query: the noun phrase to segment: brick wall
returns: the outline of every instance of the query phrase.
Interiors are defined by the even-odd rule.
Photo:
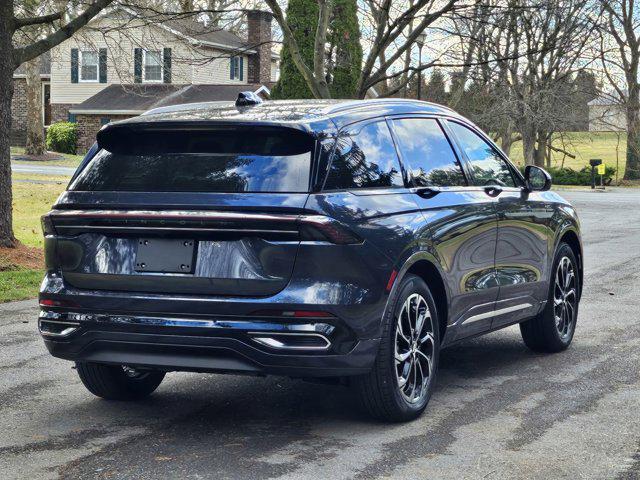
[[[77,154],[84,154],[91,146],[95,141],[97,132],[99,131],[102,126],[102,118],[108,118],[111,122],[132,117],[129,115],[110,115],[106,114],[102,115],[86,115],[78,114],[76,117],[78,128]]]
[[[24,146],[26,141],[27,100],[26,95],[26,79],[22,78],[14,79],[14,91],[11,106],[12,121],[10,137],[10,144],[13,145]]]
[[[51,104],[51,123],[64,122],[68,121],[68,112],[75,104]]]
[[[271,25],[272,17],[271,13],[257,10],[252,10],[247,12],[248,42],[251,48],[257,50],[256,54],[249,55],[248,60],[248,82],[258,84],[268,84],[271,80]]]

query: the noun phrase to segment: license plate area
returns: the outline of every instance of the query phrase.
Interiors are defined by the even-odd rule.
[[[135,271],[140,272],[173,273],[183,273],[188,274],[193,273],[194,269],[196,246],[196,241],[191,239],[172,239],[142,238],[138,240],[135,267]]]

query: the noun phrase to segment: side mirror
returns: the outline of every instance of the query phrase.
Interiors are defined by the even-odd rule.
[[[537,166],[530,165],[526,166],[524,176],[527,190],[532,191],[547,191],[551,188],[552,182],[550,174],[545,170]]]

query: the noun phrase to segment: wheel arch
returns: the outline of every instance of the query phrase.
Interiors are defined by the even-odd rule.
[[[583,279],[584,275],[583,272],[584,268],[583,263],[583,255],[582,244],[578,232],[573,228],[568,228],[561,233],[555,247],[554,252],[558,249],[560,244],[565,243],[571,248],[578,262],[579,282],[579,296],[581,296],[583,288]]]
[[[435,257],[425,252],[420,252],[411,256],[404,264],[400,270],[394,283],[394,289],[398,287],[406,274],[413,274],[424,280],[432,294],[436,307],[439,321],[440,339],[442,343],[447,330],[448,323],[449,301],[449,292],[442,272]]]

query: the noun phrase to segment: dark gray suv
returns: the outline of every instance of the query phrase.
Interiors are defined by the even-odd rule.
[[[524,342],[535,351],[556,352],[567,348],[574,334],[582,281],[583,260],[578,219],[572,206],[550,189],[551,180],[545,170],[529,166],[523,176],[479,128],[446,107],[409,100],[259,102],[249,97],[238,102],[169,107],[105,126],[67,188],[43,220],[47,270],[40,294],[39,329],[51,354],[75,362],[81,379],[91,393],[107,399],[137,399],[153,393],[169,370],[261,375],[274,374],[301,378],[330,377],[353,386],[372,415],[394,421],[413,419],[423,411],[433,390],[442,347],[519,322]]]

